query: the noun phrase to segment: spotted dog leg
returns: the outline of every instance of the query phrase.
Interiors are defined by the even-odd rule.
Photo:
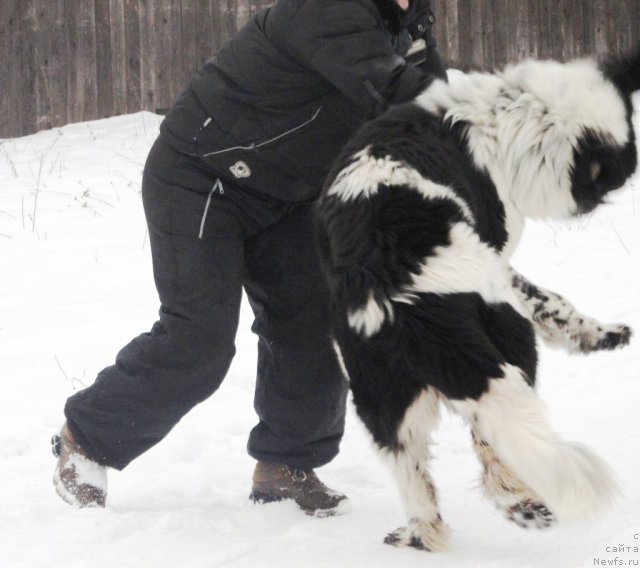
[[[408,409],[398,433],[398,447],[393,450],[387,449],[382,451],[382,456],[391,468],[398,486],[408,521],[407,525],[399,528],[387,535],[384,542],[397,547],[410,547],[427,551],[442,551],[447,549],[449,529],[443,521],[438,509],[436,490],[428,468],[430,459],[429,443],[431,433],[436,426],[439,414],[438,409],[438,398],[432,390],[425,390],[422,394]]]
[[[625,346],[629,343],[632,332],[631,328],[622,324],[603,325],[596,320],[585,315],[576,310],[572,304],[560,295],[535,285],[511,268],[513,288],[526,310],[538,333],[549,346],[562,347],[570,352],[579,353],[586,353],[602,350],[611,350]]]
[[[472,431],[473,447],[483,467],[482,483],[485,496],[493,501],[499,510],[503,512],[507,519],[523,528],[530,528],[543,529],[551,526],[556,520],[553,514],[549,511],[540,498],[503,465],[489,444],[480,438],[477,432]]]

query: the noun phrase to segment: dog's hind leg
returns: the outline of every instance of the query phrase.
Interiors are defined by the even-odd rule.
[[[537,332],[550,347],[562,347],[571,353],[587,353],[603,350],[611,350],[628,345],[632,334],[631,328],[623,324],[613,324],[605,325],[590,317],[581,313],[565,298],[558,294],[535,285],[511,268],[512,286],[530,319],[533,323]]]
[[[484,495],[493,501],[499,510],[503,511],[507,519],[523,528],[532,528],[543,529],[552,525],[556,519],[539,497],[518,478],[502,463],[489,444],[481,438],[476,430],[472,428],[472,438],[474,450],[483,466],[482,481]]]
[[[449,529],[443,521],[438,509],[436,490],[428,468],[430,457],[429,445],[432,431],[436,427],[439,416],[439,407],[438,394],[432,388],[423,391],[408,409],[398,432],[398,443],[396,448],[383,450],[383,456],[394,474],[400,493],[408,524],[390,533],[385,539],[385,543],[400,547],[413,547],[421,550],[434,551],[442,551],[447,549]]]
[[[608,466],[590,450],[580,444],[564,441],[551,427],[542,402],[525,379],[520,369],[510,365],[503,365],[503,377],[489,380],[488,389],[479,399],[449,400],[449,405],[465,417],[477,433],[480,439],[488,443],[505,466],[526,486],[530,488],[561,521],[583,518],[597,512],[610,503],[616,492],[616,486]]]

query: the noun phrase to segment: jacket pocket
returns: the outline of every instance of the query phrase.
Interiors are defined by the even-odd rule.
[[[330,167],[341,146],[336,143],[336,137],[342,139],[339,126],[336,122],[334,114],[321,105],[316,107],[301,121],[287,129],[266,138],[250,142],[228,144],[224,147],[200,151],[199,155],[207,164],[215,170],[222,180],[287,201],[306,201],[314,199],[318,196]]]
[[[310,118],[301,123],[296,125],[289,129],[274,136],[258,142],[253,142],[246,144],[240,144],[221,149],[203,153],[201,157],[204,159],[215,159],[215,156],[219,156],[236,151],[260,151],[261,148],[277,142],[295,134],[311,124],[316,120],[323,107],[319,107]]]

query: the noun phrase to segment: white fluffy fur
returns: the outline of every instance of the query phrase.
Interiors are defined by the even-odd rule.
[[[581,519],[598,512],[611,502],[617,491],[613,476],[608,466],[589,449],[579,444],[565,441],[553,430],[547,417],[543,403],[524,379],[519,369],[504,365],[504,378],[490,380],[490,388],[479,400],[449,401],[449,405],[467,419],[482,437],[495,451],[504,464],[524,483],[540,496],[549,509],[553,511],[561,521]]]
[[[465,223],[457,223],[452,226],[449,234],[450,244],[436,248],[433,255],[424,260],[419,274],[413,275],[413,282],[408,292],[434,293],[439,294],[470,292],[478,292],[487,303],[508,302],[517,305],[508,276],[509,267],[496,251],[482,242],[473,228]]]
[[[393,319],[393,308],[388,300],[381,306],[375,299],[372,292],[366,304],[360,308],[349,312],[348,315],[348,321],[351,328],[367,337],[371,336],[378,332],[387,318]]]
[[[507,207],[512,206],[524,216],[534,218],[557,218],[575,214],[577,207],[570,190],[570,167],[574,147],[583,129],[590,128],[607,134],[611,142],[621,145],[628,141],[630,134],[624,105],[613,85],[606,81],[592,60],[583,60],[562,64],[556,62],[530,60],[506,68],[502,74],[493,75],[478,73],[466,74],[452,73],[449,84],[438,80],[417,99],[418,104],[433,112],[444,112],[453,122],[464,121],[470,125],[467,135],[475,165],[488,171]]]
[[[510,268],[501,255],[481,241],[472,227],[466,223],[459,222],[452,226],[450,232],[450,244],[436,248],[433,255],[425,258],[420,267],[420,272],[412,274],[412,284],[381,304],[370,294],[368,302],[363,306],[348,313],[348,322],[352,329],[366,337],[370,337],[379,331],[386,320],[393,321],[393,302],[412,303],[413,293],[431,293],[440,294],[474,292],[478,292],[487,303],[507,302],[523,315],[529,317],[528,311],[517,298],[510,283]]]
[[[408,186],[414,189],[425,197],[433,199],[444,198],[455,202],[467,220],[471,222],[472,216],[466,203],[451,189],[427,179],[414,169],[392,158],[377,159],[370,155],[368,146],[353,156],[353,162],[343,169],[339,174],[329,190],[327,195],[337,195],[344,201],[349,201],[359,198],[368,198],[376,193],[381,185],[392,186]]]
[[[398,541],[393,544],[406,547],[414,536],[430,550],[439,551],[447,549],[448,535],[448,528],[443,522],[439,514],[435,489],[429,470],[431,436],[439,421],[439,394],[434,388],[423,391],[407,410],[398,432],[398,441],[401,448],[396,451],[384,450],[380,453],[394,474],[409,523],[407,527],[395,532]]]

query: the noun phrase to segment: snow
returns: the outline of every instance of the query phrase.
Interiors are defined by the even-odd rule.
[[[163,442],[121,472],[110,472],[108,504],[106,510],[77,510],[58,499],[51,484],[55,461],[50,452],[49,438],[63,423],[62,407],[68,395],[92,382],[97,372],[111,363],[118,349],[154,322],[158,308],[140,194],[141,169],[161,119],[149,112],[72,125],[0,143],[0,367],[3,377],[0,405],[0,566],[12,567],[251,567],[302,566],[312,568],[413,566],[477,568],[602,566],[616,558],[639,565],[640,501],[640,439],[639,384],[640,340],[624,350],[578,357],[542,348],[539,388],[558,430],[567,438],[586,442],[614,467],[624,491],[614,508],[599,518],[542,532],[524,531],[504,520],[478,490],[479,467],[471,449],[468,432],[457,418],[445,417],[438,434],[433,471],[439,490],[443,516],[454,530],[450,553],[434,554],[385,546],[381,538],[404,521],[396,489],[350,406],[341,455],[319,471],[324,482],[351,496],[350,513],[325,520],[307,517],[289,502],[256,506],[247,501],[253,464],[245,452],[246,436],[256,420],[252,407],[256,352],[249,309],[243,306],[237,356],[224,384],[215,395],[192,411]],[[567,224],[530,223],[513,264],[533,281],[567,295],[582,310],[607,322],[623,321],[640,331],[640,174],[594,215]]]

